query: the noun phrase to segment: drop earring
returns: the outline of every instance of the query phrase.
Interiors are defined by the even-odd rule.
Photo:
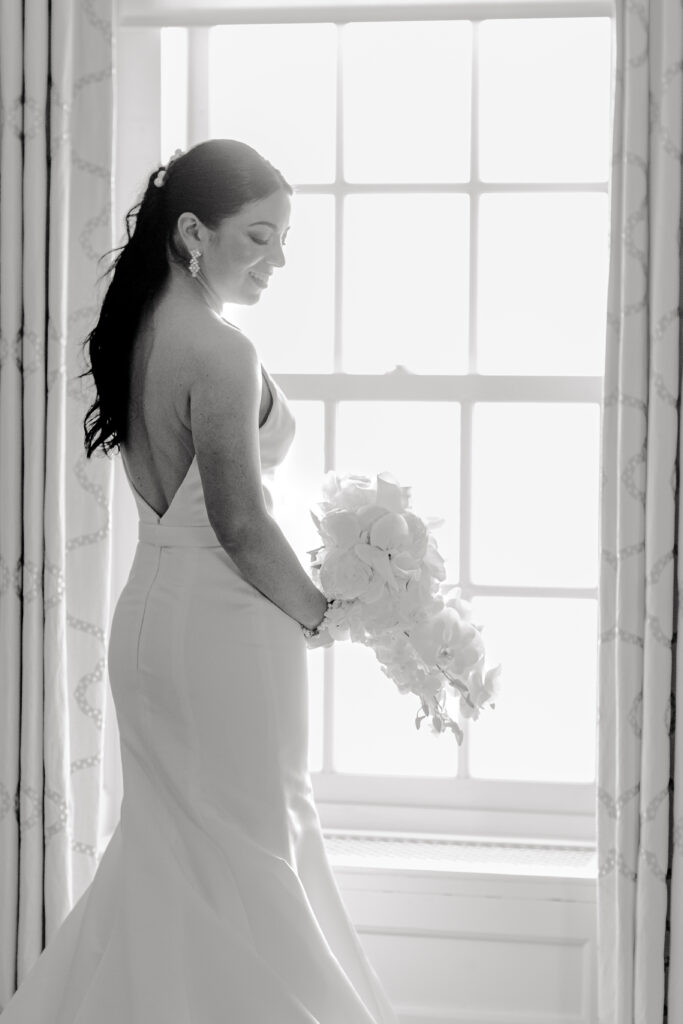
[[[197,277],[200,271],[199,258],[201,254],[200,250],[194,249],[190,251],[189,271],[193,279]]]

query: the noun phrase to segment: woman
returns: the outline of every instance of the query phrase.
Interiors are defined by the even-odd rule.
[[[308,769],[306,646],[331,642],[322,624],[327,605],[271,515],[270,476],[293,442],[294,421],[285,396],[263,368],[252,342],[220,316],[224,302],[255,304],[275,270],[283,266],[292,190],[281,174],[249,146],[230,140],[210,140],[191,149],[151,175],[141,203],[127,219],[129,240],[118,256],[98,322],[87,340],[97,395],[85,421],[87,454],[119,448],[139,512],[139,542],[129,578],[115,610],[109,646],[109,672],[121,738],[124,791],[120,820],[92,882],[2,1015],[3,1024],[393,1024],[395,1015],[354,931],[327,860]]]

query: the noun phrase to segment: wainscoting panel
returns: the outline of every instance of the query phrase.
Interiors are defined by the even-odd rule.
[[[566,870],[558,869],[558,877],[525,875],[517,878],[511,866],[484,873],[471,871],[471,863],[458,863],[456,850],[452,870],[417,868],[413,859],[410,870],[373,866],[372,850],[365,866],[344,864],[343,838],[334,838],[329,849],[335,875],[361,941],[404,1024],[594,1024],[596,1020],[596,888],[590,872],[568,857]]]

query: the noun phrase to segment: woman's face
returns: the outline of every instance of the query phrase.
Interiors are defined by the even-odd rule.
[[[199,264],[210,285],[223,302],[249,305],[257,302],[275,268],[286,265],[283,248],[288,231],[291,208],[290,197],[284,189],[279,189],[268,197],[248,203],[236,214],[223,219],[215,231],[211,232]]]

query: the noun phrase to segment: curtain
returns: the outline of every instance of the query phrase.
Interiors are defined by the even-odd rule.
[[[598,757],[598,879],[599,1019],[602,1024],[657,1024],[683,1021],[683,750],[675,745],[675,708],[681,697],[682,669],[675,656],[679,611],[681,412],[680,404],[681,210],[683,15],[681,2],[616,0],[613,24],[616,74],[613,86],[613,164],[610,191],[611,224],[606,365],[603,402]]]
[[[0,4],[0,872],[0,1009],[8,1000],[92,878],[103,847],[102,749],[106,717],[105,632],[108,624],[111,476],[110,460],[84,458],[82,420],[91,395],[89,378],[78,380],[86,366],[80,345],[93,322],[99,299],[100,256],[112,248],[112,0],[15,0]]]

